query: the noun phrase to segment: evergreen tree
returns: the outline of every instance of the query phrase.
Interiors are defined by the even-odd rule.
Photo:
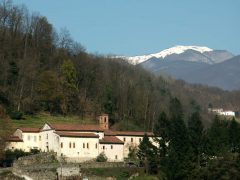
[[[187,178],[188,173],[191,166],[191,155],[192,157],[190,146],[189,138],[187,129],[183,119],[183,114],[182,107],[180,102],[177,98],[173,98],[170,103],[170,119],[171,125],[170,140],[169,147],[168,162],[167,166],[170,180],[171,179],[183,179]]]
[[[150,142],[148,137],[146,133],[143,138],[143,139],[139,145],[139,148],[137,154],[139,160],[141,165],[144,165],[145,169],[146,172],[152,174],[156,174],[158,169],[157,156],[156,149],[154,145]]]
[[[158,154],[160,158],[160,161],[163,160],[167,153],[167,145],[169,141],[169,131],[170,125],[165,112],[161,112],[159,116],[158,120],[155,125],[154,128],[155,143],[156,141],[158,145]]]
[[[63,95],[61,107],[62,107],[62,112],[65,114],[69,112],[73,112],[77,110],[77,107],[74,105],[78,103],[78,89],[76,81],[77,79],[77,73],[74,65],[72,61],[68,59],[66,61],[65,59],[63,63],[61,66],[61,77],[62,91]]]
[[[233,118],[230,124],[229,131],[229,139],[230,147],[232,152],[236,152],[240,153],[240,125],[236,122],[235,118]]]
[[[205,142],[206,140],[205,147],[205,153],[209,154],[207,155],[216,156],[226,154],[227,151],[228,153],[229,147],[229,143],[228,126],[228,122],[224,120],[220,120],[218,116],[215,116],[215,117],[211,126],[208,130],[207,132]]]
[[[203,129],[203,125],[202,125],[200,113],[197,111],[191,115],[191,116],[188,121],[188,128],[190,143],[194,154],[194,158],[196,162],[200,165],[200,155],[202,151],[202,147]]]

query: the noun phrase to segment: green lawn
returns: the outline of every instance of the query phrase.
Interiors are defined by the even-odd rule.
[[[62,124],[60,123],[69,124],[96,124],[97,122],[97,120],[92,118],[88,118],[82,119],[81,117],[77,116],[56,116],[48,115],[50,114],[41,113],[41,114],[30,116],[24,116],[24,119],[20,120],[12,120],[14,129],[15,128],[22,127],[40,127],[45,123],[55,123]]]

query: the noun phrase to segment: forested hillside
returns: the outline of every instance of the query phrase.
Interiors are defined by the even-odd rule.
[[[120,59],[112,59],[108,57],[90,54],[78,43],[73,40],[67,30],[63,29],[58,32],[54,29],[53,25],[43,16],[29,13],[25,7],[17,6],[6,2],[0,4],[0,105],[4,107],[9,115],[13,117],[21,117],[22,114],[36,114],[43,111],[46,111],[52,114],[58,114],[67,115],[72,114],[84,117],[90,116],[95,118],[99,113],[104,112],[109,114],[112,125],[124,124],[126,128],[130,128],[131,123],[137,125],[140,129],[152,130],[154,122],[158,117],[162,110],[168,111],[168,107],[171,97],[178,97],[182,103],[187,117],[192,108],[200,108],[202,113],[206,115],[206,109],[210,103],[215,107],[221,107],[238,111],[240,107],[240,92],[229,92],[197,85],[190,85],[182,81],[178,81],[156,76],[147,72],[140,67],[131,65]],[[203,120],[207,125],[210,121],[207,116],[203,116]]]

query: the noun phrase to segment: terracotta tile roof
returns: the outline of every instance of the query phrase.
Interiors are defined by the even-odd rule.
[[[114,131],[108,130],[104,130],[104,135],[107,136],[116,136],[116,132]]]
[[[114,136],[105,136],[104,138],[100,140],[100,143],[103,144],[123,144],[125,143],[116,137]]]
[[[40,132],[40,128],[17,128],[19,129],[23,132],[33,133],[37,133]]]
[[[6,140],[9,142],[22,142],[24,141],[17,136],[11,136]]]
[[[133,131],[115,131],[116,136],[144,136],[145,132],[148,136],[153,136],[155,135],[151,132],[147,132]]]
[[[99,132],[103,132],[104,130],[98,125],[83,125],[67,124],[50,124],[50,127],[56,130],[57,131],[88,131]]]
[[[55,133],[62,137],[76,137],[91,138],[99,138],[99,136],[93,133],[76,133],[61,131],[56,131]]]

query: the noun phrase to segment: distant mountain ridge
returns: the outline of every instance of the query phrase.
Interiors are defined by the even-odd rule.
[[[135,65],[139,65],[152,72],[156,74],[163,74],[172,76],[177,79],[182,79],[188,82],[193,83],[198,83],[202,84],[221,88],[225,90],[235,90],[240,89],[240,83],[237,78],[240,77],[240,73],[238,70],[240,66],[233,66],[236,62],[239,57],[234,58],[235,56],[231,53],[225,50],[214,50],[207,47],[193,46],[177,46],[161,51],[158,53],[148,55],[129,57],[124,57],[128,62]]]

